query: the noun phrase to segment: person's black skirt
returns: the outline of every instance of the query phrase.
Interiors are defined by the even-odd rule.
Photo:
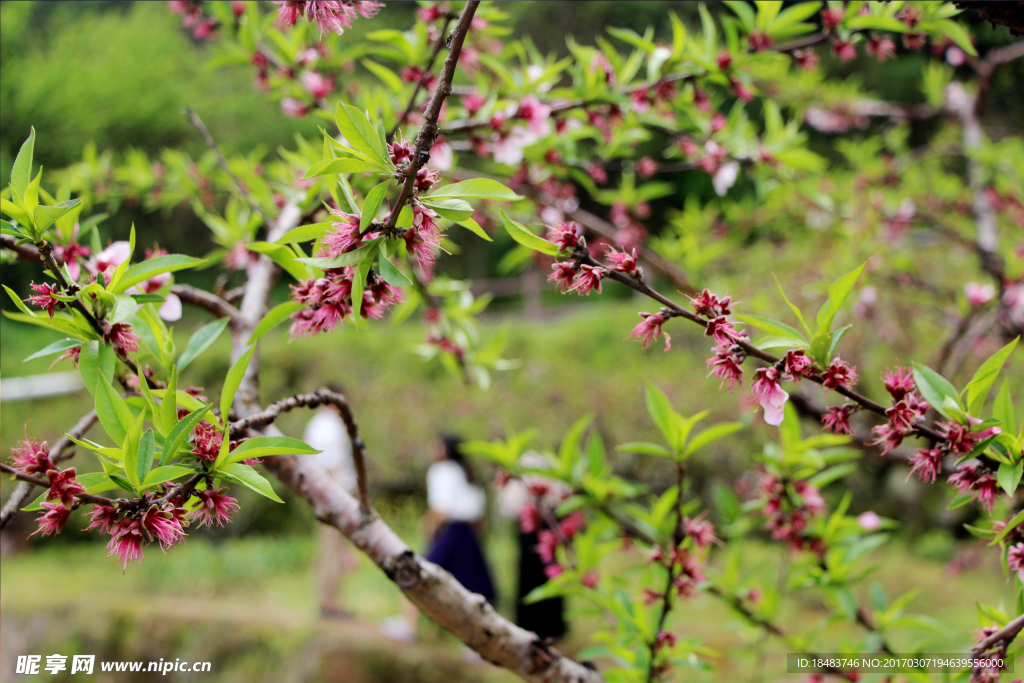
[[[425,558],[449,571],[466,589],[484,596],[490,603],[494,604],[496,594],[491,574],[480,545],[470,524],[466,522],[448,522],[439,529],[434,537],[432,546]]]
[[[529,604],[523,602],[524,598],[534,589],[546,583],[548,579],[544,571],[544,565],[536,550],[539,536],[535,533],[519,533],[519,546],[520,550],[518,598],[516,608],[516,622],[520,627],[532,631],[542,638],[556,638],[565,634],[567,630],[564,614],[564,602],[560,596]]]

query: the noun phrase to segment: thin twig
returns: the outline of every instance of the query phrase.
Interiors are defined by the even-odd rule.
[[[979,655],[998,643],[1002,642],[1007,646],[1013,641],[1024,627],[1024,613],[1011,621],[1002,628],[984,639],[975,645],[971,652],[976,656]]]
[[[271,404],[263,410],[230,424],[231,436],[240,436],[247,430],[261,428],[274,422],[280,414],[300,407],[313,408],[325,405],[332,405],[337,408],[345,424],[352,447],[353,459],[356,470],[360,504],[364,513],[369,514],[371,510],[368,481],[366,470],[365,444],[360,434],[350,406],[344,395],[326,388],[321,388],[311,393],[296,395]]]
[[[438,84],[424,114],[424,123],[417,136],[415,148],[412,156],[403,170],[405,181],[400,194],[386,222],[385,232],[394,231],[401,210],[412,197],[417,174],[429,158],[429,153],[437,137],[438,131],[438,120],[441,108],[450,91],[461,49],[480,0],[469,0],[448,40],[449,51],[440,75]]]
[[[269,228],[274,224],[264,210],[252,197],[247,187],[231,169],[226,159],[206,126],[195,110],[190,107],[185,107],[183,111],[187,115],[194,126],[198,129],[207,145],[216,155],[219,165],[231,179],[247,202],[263,219],[264,224]]]
[[[413,109],[418,95],[421,90],[429,79],[433,65],[440,51],[446,42],[446,36],[448,27],[453,15],[446,14],[433,51],[420,77],[417,81],[414,89],[405,110],[396,122],[387,137],[390,141],[394,138],[401,126]]]
[[[0,471],[13,475],[16,479],[29,484],[45,488],[49,488],[50,484],[47,480],[37,477],[20,473],[12,467],[4,463],[0,463]],[[86,493],[76,494],[75,497],[86,503],[108,505],[115,502],[111,499]]]
[[[585,252],[578,252],[573,257],[580,263],[603,269],[607,276],[660,303],[667,309],[665,317],[680,317],[706,328],[708,323],[650,287],[647,283],[608,269]],[[886,416],[886,408],[874,401],[856,392],[839,385],[834,391],[856,402],[863,408],[882,416]],[[741,348],[747,356],[753,357],[772,365],[779,363],[780,359],[745,341],[739,340],[734,343]],[[914,425],[913,429],[921,436],[936,442],[945,442],[946,438],[933,429],[924,425]],[[824,379],[821,374],[815,373],[806,377],[811,381],[824,386]]]
[[[19,244],[13,237],[6,235],[0,235],[0,247],[7,249],[16,253],[22,260],[39,261],[40,257],[37,251],[31,246],[27,244]]]
[[[239,314],[237,309],[224,299],[210,292],[184,284],[176,284],[171,287],[171,292],[176,295],[184,302],[204,309],[219,317],[226,317],[234,323]]]

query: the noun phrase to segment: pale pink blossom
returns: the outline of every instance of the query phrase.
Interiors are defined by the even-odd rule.
[[[858,523],[865,531],[873,531],[878,529],[881,527],[882,521],[878,514],[872,511],[867,511],[858,516]]]
[[[980,307],[992,300],[995,296],[995,287],[991,284],[982,284],[975,282],[970,282],[965,285],[965,293],[969,304],[973,307]]]

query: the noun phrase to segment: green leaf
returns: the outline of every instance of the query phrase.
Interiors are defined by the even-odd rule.
[[[387,87],[392,92],[400,92],[403,88],[403,84],[399,76],[389,69],[377,63],[367,59],[363,59],[360,63],[367,69],[376,75]]]
[[[952,417],[948,409],[944,405],[945,399],[949,398],[958,405],[957,394],[955,387],[935,371],[914,361],[913,366],[913,372],[917,389],[931,406],[946,417]]]
[[[149,471],[142,483],[142,488],[146,489],[183,476],[196,473],[190,468],[174,465],[168,466],[162,466]]]
[[[221,395],[220,408],[222,419],[226,424],[233,400],[255,351],[256,346],[252,345],[231,367],[226,375],[225,382]]]
[[[233,463],[219,470],[219,474],[225,478],[243,485],[264,496],[280,503],[284,502],[274,491],[270,483],[250,466],[240,463]]]
[[[1024,521],[1024,510],[1021,510],[1008,521],[1003,529],[993,540],[992,545],[993,545],[1001,541],[1015,529]]]
[[[278,305],[269,311],[257,325],[249,339],[248,344],[253,344],[277,326],[286,320],[294,313],[304,308],[303,304],[294,301],[290,301]]]
[[[423,204],[428,207],[434,210],[441,216],[449,220],[458,221],[464,220],[471,217],[473,213],[473,209],[471,205],[463,199],[455,198],[447,198],[433,201],[424,200]]]
[[[146,260],[128,268],[124,275],[117,283],[116,287],[112,291],[119,293],[123,292],[132,286],[163,273],[177,271],[189,268],[193,268],[206,263],[206,259],[199,259],[179,254],[171,254]]]
[[[113,311],[111,312],[109,322],[113,324],[124,322],[133,314],[139,303],[131,296],[123,295],[115,295],[115,303]]]
[[[59,218],[77,206],[82,203],[80,199],[62,202],[54,206],[36,206],[33,212],[33,217],[36,230],[40,233],[48,228]]]
[[[687,445],[684,454],[687,457],[701,448],[719,439],[734,433],[743,428],[744,424],[736,422],[720,423],[712,426],[702,431],[692,438]]]
[[[619,445],[615,449],[621,452],[629,452],[668,458],[673,457],[672,451],[658,444],[647,442],[630,442]]]
[[[384,281],[393,286],[407,286],[413,284],[411,280],[407,277],[380,252],[378,263],[381,277]]]
[[[370,249],[359,263],[355,274],[352,281],[351,299],[353,308],[352,317],[353,321],[358,325],[363,322],[360,316],[363,302],[363,294],[365,287],[368,274],[374,260],[379,252]],[[383,240],[383,238],[378,238],[373,241]]]
[[[750,326],[775,336],[786,337],[806,343],[805,337],[797,330],[783,323],[772,320],[762,316],[745,314],[747,315],[734,314],[734,317]]]
[[[977,52],[972,43],[970,35],[965,28],[958,23],[949,19],[939,19],[932,22],[932,25],[940,31],[946,37],[954,42],[967,53],[973,56],[977,56]]]
[[[307,259],[296,258],[295,251],[284,245],[262,242],[254,242],[246,245],[247,249],[267,256],[288,273],[297,281],[302,282],[310,277],[310,271],[300,263],[305,263]]]
[[[199,423],[205,414],[211,408],[208,406],[204,406],[195,410],[178,421],[167,436],[165,440],[164,451],[159,465],[164,466],[174,454],[181,445],[185,442],[192,431]]]
[[[178,422],[177,404],[175,399],[177,394],[178,371],[176,367],[172,367],[170,380],[164,395],[160,409],[160,421],[162,424],[164,433],[168,436]]]
[[[1017,428],[1015,418],[1013,402],[1010,394],[1008,380],[1004,379],[1003,384],[994,402],[992,415],[1002,423],[1004,432],[1011,433],[1015,432]]]
[[[464,227],[483,239],[487,241],[493,241],[491,237],[484,230],[473,218],[468,218],[455,222]]]
[[[348,104],[340,103],[336,116],[336,120],[339,130],[352,147],[357,151],[363,153],[371,159],[379,161],[385,168],[390,168],[392,164],[384,144],[379,138],[372,124],[362,111]]]
[[[96,393],[97,379],[101,374],[107,384],[113,381],[115,366],[115,355],[112,347],[98,341],[91,341],[83,344],[79,360],[79,371],[86,387],[95,399]]]
[[[231,451],[224,462],[230,464],[248,459],[279,455],[315,454],[322,452],[311,447],[300,440],[284,436],[268,437],[259,436],[248,439]]]
[[[21,147],[12,167],[10,184],[16,201],[22,202],[31,180],[31,172],[33,164],[35,134],[34,127],[31,127],[29,136]]]
[[[833,482],[858,470],[857,464],[849,463],[831,467],[811,477],[808,481],[814,486],[818,488],[822,488]]]
[[[666,395],[652,384],[648,384],[646,391],[646,406],[652,419],[670,446],[676,443],[678,431],[678,417]]]
[[[389,173],[392,169],[370,159],[356,158],[347,158],[343,157],[321,161],[311,167],[302,179],[306,180],[320,176],[336,174],[361,173]]]
[[[903,33],[907,31],[907,24],[892,17],[865,15],[858,15],[845,20],[843,25],[850,30],[864,30],[869,29],[891,31]]]
[[[368,192],[364,201],[360,218],[360,229],[363,233],[369,228],[372,222],[376,218],[387,192],[389,182],[386,181],[377,185]]]
[[[185,349],[177,361],[177,369],[182,372],[192,361],[213,344],[215,340],[219,337],[230,322],[229,318],[222,318],[199,328],[190,338]]]
[[[502,201],[516,201],[523,198],[500,183],[494,180],[486,178],[474,178],[442,187],[436,190],[430,195],[422,199],[427,200],[435,200],[445,198],[480,199],[486,199]]]
[[[783,300],[795,315],[805,331],[808,338],[809,338],[813,335],[810,329],[806,323],[799,308],[790,302],[783,290],[781,283],[777,277],[773,276],[777,285],[777,288]]]
[[[556,255],[559,251],[557,246],[535,235],[522,225],[512,220],[506,215],[504,211],[500,211],[504,226],[506,230],[515,241],[524,246],[533,250],[552,256]]]
[[[142,434],[142,429],[145,415],[143,411],[128,428],[122,446],[124,455],[123,466],[128,480],[136,489],[140,486],[142,478],[138,476],[140,457],[140,449]]]
[[[283,236],[274,242],[274,244],[284,245],[309,241],[317,239],[329,233],[334,227],[332,223],[328,222],[323,222],[299,226],[289,231]]]
[[[966,395],[967,412],[978,417],[991,388],[1003,367],[1020,339],[1019,335],[986,360],[975,373],[965,389]]]
[[[379,248],[381,238],[375,238],[356,249],[339,255],[335,257],[320,257],[298,258],[294,260],[325,269],[339,268],[341,267],[355,265],[364,259],[368,253],[375,253]]]
[[[141,482],[145,480],[152,467],[155,451],[155,437],[152,429],[147,429],[141,438],[139,444],[139,450],[136,468],[138,480]]]
[[[997,473],[997,481],[1006,493],[1011,496],[1014,494],[1024,472],[1024,460],[1020,460],[1016,464],[1002,463],[999,467]]]
[[[849,294],[866,264],[866,263],[832,283],[828,290],[828,298],[819,311],[817,317],[818,334],[826,333],[831,331],[832,324],[836,315]]]
[[[71,339],[63,339],[48,345],[42,349],[25,358],[22,362],[27,362],[38,358],[61,353],[70,349],[82,347],[84,343],[83,341]]]
[[[115,389],[108,383],[104,377],[98,376],[94,394],[97,416],[104,430],[117,445],[123,442],[128,428],[132,423],[134,419],[130,410]]]

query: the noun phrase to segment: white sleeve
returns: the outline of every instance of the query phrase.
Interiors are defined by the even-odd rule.
[[[450,516],[453,507],[453,503],[461,494],[466,486],[465,475],[459,466],[453,463],[443,461],[435,463],[428,469],[427,480],[428,506],[433,511]]]

